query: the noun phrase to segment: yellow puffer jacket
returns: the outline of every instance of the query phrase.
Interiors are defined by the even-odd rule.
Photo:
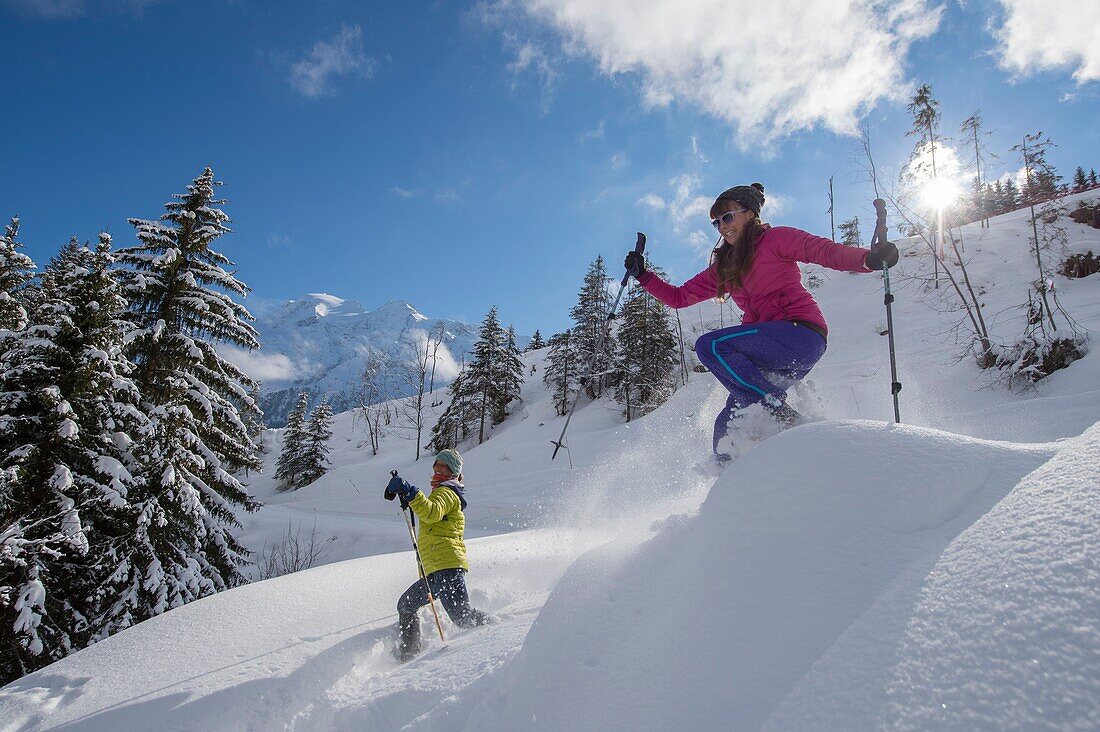
[[[460,498],[457,492],[445,483],[434,489],[428,497],[419,491],[408,504],[420,520],[417,542],[425,573],[430,574],[438,570],[456,568],[469,569],[464,541],[464,515]],[[462,486],[455,486],[460,491]]]

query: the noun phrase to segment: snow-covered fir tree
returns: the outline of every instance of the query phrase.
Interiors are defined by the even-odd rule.
[[[537,329],[524,352],[528,352],[538,350],[546,347],[546,343],[542,338],[540,330]]]
[[[123,353],[125,303],[111,265],[110,238],[103,233],[94,252],[72,241],[53,259],[42,276],[40,295],[24,334],[6,339],[3,351],[3,419],[0,423],[0,459],[6,479],[0,492],[0,533],[4,537],[0,560],[0,646],[4,649],[0,683],[6,682],[133,624],[138,590],[143,578],[134,564],[131,536],[137,517],[131,502],[140,468],[133,448],[146,423],[137,407],[140,397],[130,375],[132,365]]]
[[[608,372],[610,368],[610,357],[605,332],[611,299],[607,289],[607,273],[604,261],[601,255],[588,268],[577,302],[571,310],[570,315],[575,325],[572,329],[573,346],[585,370],[591,365],[591,373],[581,375],[587,395],[591,398],[598,398],[609,383]],[[597,344],[601,352],[596,356]],[[600,346],[601,336],[604,341]]]
[[[479,336],[473,347],[473,360],[470,366],[467,383],[470,397],[477,411],[478,431],[478,445],[486,440],[486,428],[498,423],[499,406],[503,399],[504,389],[502,378],[506,346],[505,333],[498,318],[497,309],[494,305],[483,321],[479,332]]]
[[[615,388],[615,397],[624,407],[624,413],[628,422],[652,411],[665,402],[677,387],[678,343],[675,328],[667,308],[650,295],[641,287],[635,284],[630,289],[620,317],[616,343],[617,367],[621,375]],[[647,265],[647,268],[662,276],[661,269]]]
[[[569,404],[580,387],[580,366],[579,356],[571,330],[567,330],[562,333],[553,335],[549,340],[548,345],[550,350],[543,373],[543,381],[551,393],[557,413],[563,416],[569,408]]]
[[[283,440],[282,449],[276,464],[275,478],[279,483],[280,489],[285,490],[293,489],[303,484],[303,475],[306,468],[305,457],[306,435],[306,425],[309,397],[307,393],[301,392],[295,406],[288,416],[287,423],[283,431]]]
[[[332,436],[333,413],[326,398],[322,398],[321,402],[312,410],[305,431],[302,456],[303,467],[302,484],[307,485],[314,482],[326,473],[330,464],[329,457],[330,448],[328,443]]]
[[[495,406],[493,424],[500,424],[507,416],[508,405],[513,401],[521,399],[521,392],[524,381],[523,365],[520,352],[517,346],[515,327],[510,325],[504,338],[501,360],[498,367],[499,395]]]
[[[118,252],[135,332],[129,350],[150,427],[142,448],[148,468],[144,476],[137,529],[141,549],[135,559],[144,575],[138,618],[149,617],[245,581],[240,567],[248,562],[247,551],[231,533],[239,525],[234,509],[255,510],[258,506],[232,471],[242,468],[258,469],[262,466],[246,423],[258,408],[249,395],[256,383],[217,352],[217,342],[252,350],[259,346],[250,313],[230,296],[245,297],[249,288],[225,268],[233,264],[212,246],[227,231],[228,216],[219,208],[213,172],[208,168],[187,187],[187,193],[174,195],[159,221],[130,219],[140,244]]]
[[[20,330],[26,325],[27,315],[22,296],[24,289],[32,279],[35,265],[31,258],[20,251],[22,245],[18,240],[20,221],[18,217],[13,217],[0,238],[0,330]]]

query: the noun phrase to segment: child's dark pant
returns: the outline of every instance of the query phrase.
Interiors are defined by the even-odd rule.
[[[428,575],[427,577],[433,596],[441,603],[454,624],[467,629],[488,623],[488,616],[470,605],[468,593],[465,582],[465,569],[455,568],[439,570]],[[405,591],[399,600],[397,605],[401,632],[401,650],[406,653],[417,653],[420,646],[420,627],[417,611],[429,603],[428,590],[423,580],[418,580]]]

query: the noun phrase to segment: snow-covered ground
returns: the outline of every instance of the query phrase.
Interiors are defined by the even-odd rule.
[[[831,324],[829,350],[793,402],[818,420],[755,445],[715,479],[693,469],[708,453],[710,425],[725,395],[708,374],[697,374],[657,412],[625,425],[610,401],[583,406],[569,427],[569,453],[549,461],[561,424],[541,383],[543,353],[529,354],[523,406],[485,444],[466,451],[471,598],[499,618],[497,625],[462,632],[444,620],[447,645],[432,637],[425,610],[426,653],[401,667],[390,656],[397,598],[416,576],[399,507],[380,498],[390,469],[425,485],[431,464],[413,460],[413,443],[393,435],[377,457],[350,412],[339,416],[333,440],[333,470],[315,484],[289,494],[276,493],[269,470],[250,481],[266,507],[245,520],[244,542],[258,551],[280,539],[288,526],[331,538],[324,566],[230,590],[144,623],[0,689],[0,730],[204,730],[831,729],[1100,729],[1100,393],[1100,351],[1024,391],[1010,391],[963,358],[947,333],[958,317],[910,278],[922,261],[908,256],[895,272],[895,316],[903,425],[893,425],[880,278],[831,272],[816,294]],[[1023,212],[963,232],[995,338],[1008,342],[1020,334],[1031,267]],[[1100,274],[1076,282],[1057,277],[1060,300],[1083,327],[1100,332]],[[686,332],[732,320],[709,303],[681,312]],[[1100,232],[1065,220],[1071,251],[1100,250]],[[278,433],[270,433],[269,466],[277,457]]]

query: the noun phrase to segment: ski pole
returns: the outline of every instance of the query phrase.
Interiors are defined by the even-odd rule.
[[[427,591],[429,602],[442,643],[446,643],[439,616],[431,589],[423,565],[415,535],[412,522],[409,516],[409,511],[407,503],[402,498],[401,507],[406,524],[409,531],[417,563],[419,575],[423,582]],[[391,470],[391,476],[396,477],[398,474],[398,470]]]
[[[599,334],[586,379],[591,377],[597,363],[606,335],[610,331],[611,322],[614,318],[619,303],[627,285],[630,276],[627,272],[621,281],[618,294],[608,314],[605,326]],[[580,397],[580,391],[574,399],[569,411],[561,433],[557,441],[552,441],[555,447],[551,459],[553,460],[563,446],[564,437]],[[640,254],[644,252],[646,237],[643,233],[638,232],[636,245],[634,251]]]
[[[894,331],[892,316],[892,303],[894,299],[890,287],[889,267],[884,264],[883,268],[884,296],[884,303],[886,308],[889,350],[891,369],[891,392],[893,401],[894,417],[895,423],[900,423],[899,401],[898,395],[903,385],[898,381],[895,350]],[[873,202],[877,216],[875,231],[872,237],[871,248],[879,244],[887,244],[886,205],[884,199],[876,198]]]

